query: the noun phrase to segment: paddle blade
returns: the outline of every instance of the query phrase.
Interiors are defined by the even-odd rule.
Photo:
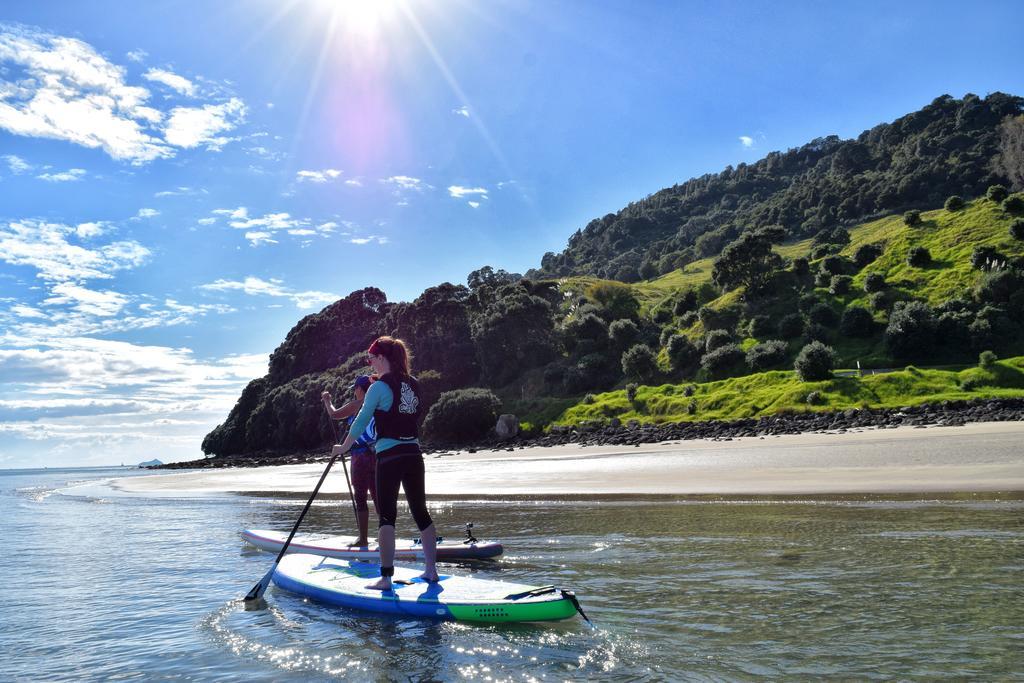
[[[271,581],[274,572],[274,568],[271,568],[270,570],[247,594],[244,599],[246,603],[260,600],[268,587]]]

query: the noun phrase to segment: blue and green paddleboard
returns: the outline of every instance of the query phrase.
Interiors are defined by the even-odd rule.
[[[408,567],[395,567],[392,591],[382,591],[365,588],[381,576],[378,564],[306,554],[290,554],[281,559],[273,575],[273,582],[282,589],[305,596],[322,603],[390,614],[481,622],[505,622],[557,620],[570,618],[578,612],[578,604],[573,594],[550,585],[539,587],[507,582],[441,574],[439,582],[431,583],[418,578],[422,570]]]

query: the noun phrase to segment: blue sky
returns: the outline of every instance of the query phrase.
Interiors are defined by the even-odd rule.
[[[154,457],[167,461],[197,457],[202,436],[226,415],[245,382],[265,372],[267,356],[297,320],[357,288],[377,285],[393,300],[407,300],[440,281],[464,282],[468,272],[485,264],[523,273],[589,221],[666,186],[832,133],[846,137],[924,106],[939,94],[1024,93],[1018,35],[1024,11],[1019,3],[941,3],[465,2],[453,0],[230,0],[222,2],[5,2],[0,8],[0,467],[133,463]]]

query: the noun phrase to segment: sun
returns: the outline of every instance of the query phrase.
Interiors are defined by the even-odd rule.
[[[314,0],[318,10],[326,14],[338,33],[356,38],[374,38],[384,31],[392,24],[398,13],[400,0]]]

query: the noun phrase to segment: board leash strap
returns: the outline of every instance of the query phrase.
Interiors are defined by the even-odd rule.
[[[534,588],[518,593],[510,594],[504,597],[505,600],[517,600],[526,597],[532,597],[555,592],[559,589],[553,585]]]

